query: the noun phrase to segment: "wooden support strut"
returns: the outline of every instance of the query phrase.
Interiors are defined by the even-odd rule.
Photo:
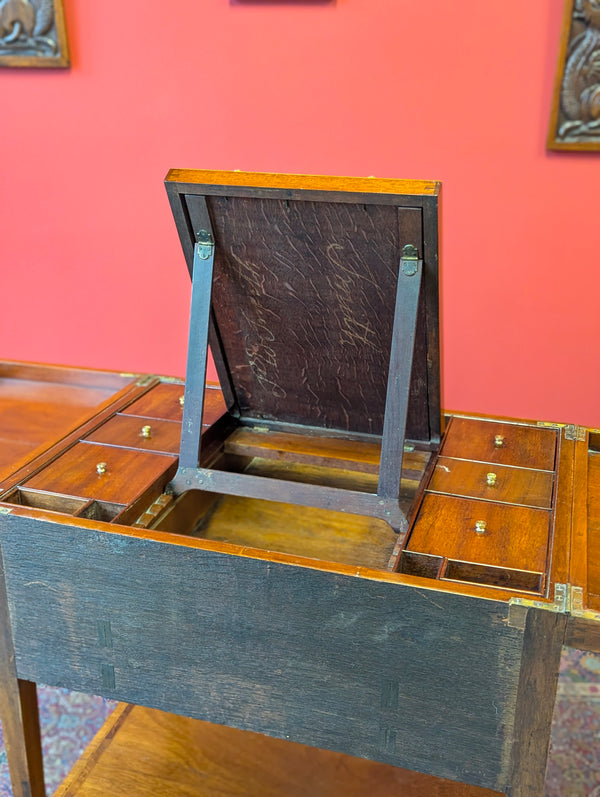
[[[208,211],[204,199],[198,209],[203,227],[196,235],[194,250],[188,356],[179,469],[170,486],[175,494],[194,489],[339,511],[376,517],[385,520],[399,533],[407,531],[407,520],[399,505],[399,497],[405,434],[423,261],[418,259],[417,248],[412,245],[404,246],[399,265],[394,324],[387,392],[378,489],[376,494],[323,486],[278,480],[272,482],[264,477],[230,473],[200,467],[202,419],[207,360],[215,247]]]

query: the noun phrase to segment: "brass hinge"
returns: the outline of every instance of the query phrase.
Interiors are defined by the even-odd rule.
[[[214,240],[212,235],[209,231],[202,229],[196,235],[196,252],[199,258],[203,260],[209,260],[213,254],[214,248]]]
[[[586,431],[585,427],[569,424],[564,427],[564,436],[566,440],[580,441],[584,441],[586,438]]]
[[[11,507],[1,506],[0,507],[0,514],[5,515],[11,514],[13,510]]]
[[[600,612],[584,609],[584,593],[583,588],[567,584],[556,583],[553,603],[546,603],[529,599],[517,598],[510,599],[509,603],[508,626],[523,629],[528,608],[535,608],[560,613],[568,614],[574,617],[592,620],[600,623]]]
[[[558,429],[564,428],[567,424],[562,423],[542,421],[539,421],[535,424],[539,427]]]
[[[403,274],[410,277],[418,274],[420,262],[418,258],[418,248],[412,244],[408,244],[403,247],[400,263],[400,267]]]
[[[510,598],[509,603],[508,626],[524,630],[527,611],[532,608],[540,609],[557,613],[568,613],[570,606],[570,585],[560,583],[556,583],[554,587],[554,599],[552,603],[548,603],[536,600],[525,598]]]

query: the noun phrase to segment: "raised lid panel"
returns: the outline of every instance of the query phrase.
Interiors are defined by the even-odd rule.
[[[407,437],[418,440],[430,440],[438,431],[439,401],[437,394],[437,326],[437,227],[434,214],[425,221],[425,202],[434,200],[438,185],[421,183],[410,192],[410,181],[335,181],[254,175],[172,172],[168,179],[190,178],[191,184],[167,185],[184,249],[191,267],[194,234],[204,227],[207,208],[215,243],[212,311],[215,331],[211,345],[221,345],[216,358],[220,379],[242,417],[358,433],[382,434],[399,262],[404,244],[414,244],[426,261],[418,316]],[[405,194],[394,195],[387,183],[406,189]],[[212,185],[218,179],[232,184]]]

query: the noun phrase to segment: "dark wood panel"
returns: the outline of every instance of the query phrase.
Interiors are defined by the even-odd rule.
[[[523,632],[507,624],[507,604],[408,586],[365,578],[205,550],[198,544],[182,545],[98,531],[85,524],[67,526],[10,515],[1,516],[1,542],[5,553],[18,668],[21,677],[93,692],[292,740],[497,789],[507,780]]]

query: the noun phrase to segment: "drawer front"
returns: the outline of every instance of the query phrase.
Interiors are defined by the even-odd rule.
[[[147,392],[136,401],[123,410],[121,414],[138,416],[144,418],[168,420],[181,422],[183,414],[183,404],[185,387],[183,384],[161,383]],[[204,402],[203,425],[211,425],[225,412],[226,408],[222,393],[218,386],[208,386],[205,391]]]
[[[87,437],[86,441],[140,450],[177,454],[179,450],[181,431],[181,424],[172,421],[143,418],[136,416],[119,414],[112,418]]]
[[[128,504],[161,477],[166,481],[175,473],[177,458],[173,456],[81,442],[74,446],[23,485],[25,488],[114,503]]]
[[[407,547],[411,551],[466,562],[505,568],[543,572],[546,564],[551,513],[545,510],[451,497],[441,495],[429,494],[425,497]]]
[[[449,426],[441,452],[444,456],[542,470],[554,471],[557,439],[557,429],[457,417],[453,417]]]
[[[554,476],[552,472],[519,468],[444,457],[440,456],[428,487],[428,491],[452,495],[476,498],[504,503],[516,504],[547,509],[551,509]]]
[[[150,390],[122,411],[122,414],[148,418],[168,420],[182,422],[184,388],[184,384],[161,383]]]

